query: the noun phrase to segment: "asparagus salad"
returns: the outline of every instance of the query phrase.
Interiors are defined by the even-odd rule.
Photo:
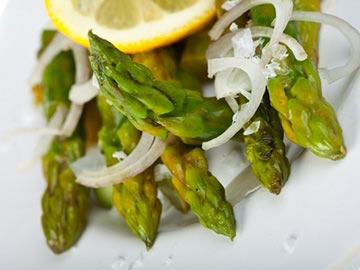
[[[41,107],[48,125],[38,131],[43,133],[34,155],[24,167],[40,158],[47,186],[42,197],[42,227],[48,245],[55,254],[64,252],[77,242],[86,227],[88,214],[92,207],[93,198],[105,209],[116,208],[134,234],[149,248],[154,244],[162,212],[160,194],[181,213],[194,212],[202,226],[231,239],[236,236],[236,222],[233,211],[234,203],[228,198],[221,180],[210,173],[205,151],[233,140],[239,142],[243,149],[237,155],[245,155],[259,184],[275,195],[280,193],[290,176],[289,149],[308,149],[316,156],[333,160],[345,158],[346,150],[341,129],[334,110],[322,95],[321,78],[332,83],[350,74],[360,66],[360,33],[341,18],[320,12],[320,0],[184,0],[175,2],[162,0],[124,1],[81,1],[45,0],[46,6],[51,20],[57,29],[48,27],[41,33],[41,45],[37,55],[37,64],[31,76],[31,82],[35,103]],[[318,68],[318,37],[321,24],[328,24],[340,30],[348,40],[351,48],[351,57],[344,66],[333,68]],[[212,97],[204,96],[202,90],[204,84],[213,84],[215,90]]]

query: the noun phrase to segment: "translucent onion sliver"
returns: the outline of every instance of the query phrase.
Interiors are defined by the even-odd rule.
[[[102,170],[102,175],[99,177],[92,177],[81,174],[77,176],[77,182],[85,186],[92,187],[102,187],[117,184],[127,179],[135,176],[141,173],[155,163],[165,149],[166,143],[165,141],[159,138],[155,138],[154,142],[149,151],[144,154],[135,162],[126,167],[114,172],[110,173],[106,170]]]
[[[74,57],[75,61],[76,73],[75,82],[75,86],[80,84],[80,85],[88,81],[90,76],[90,68],[88,58],[88,54],[87,49],[71,41],[70,41],[69,45],[73,52]],[[83,109],[83,104],[79,104],[72,102],[71,107],[64,124],[61,129],[63,135],[68,137],[72,135],[80,120]]]
[[[318,12],[294,11],[291,17],[291,20],[300,21],[304,21],[315,22],[319,23],[326,24],[333,26],[340,30],[342,34],[346,37],[349,42],[351,46],[351,55],[348,61],[344,66],[338,67],[331,69],[322,69],[321,71],[328,83],[332,83],[348,75],[355,70],[360,66],[360,32],[347,22],[340,18],[332,15]]]
[[[42,83],[41,82],[43,73],[46,67],[57,54],[63,50],[68,48],[69,44],[71,41],[66,38],[65,36],[60,33],[57,33],[53,38],[49,44],[39,58],[35,67],[29,78],[29,82],[31,86]]]
[[[262,56],[262,65],[264,66],[270,61],[271,57],[271,49],[273,45],[278,43],[280,39],[281,35],[284,31],[289,21],[292,14],[293,8],[293,4],[292,0],[242,0],[238,5],[234,7],[228,12],[223,15],[215,24],[212,28],[209,33],[210,37],[214,40],[217,40],[229,25],[238,18],[253,7],[264,4],[271,4],[275,7],[276,13],[276,20],[275,24],[274,31],[270,39],[269,45],[269,49],[265,51]]]
[[[218,40],[209,46],[206,55],[207,59],[225,57],[229,52],[232,48],[231,39],[236,33],[243,30],[245,28],[241,28],[233,32],[228,33],[223,36]],[[287,46],[293,53],[295,57],[298,61],[303,61],[307,58],[307,54],[302,46],[297,40],[292,37],[288,35],[283,33],[280,38],[279,42]],[[250,28],[253,38],[265,37],[269,38],[272,36],[274,29],[269,27],[256,26]]]
[[[86,82],[82,84],[76,84],[71,87],[69,94],[69,99],[73,102],[79,104],[84,104],[88,102],[92,99],[98,94],[99,90],[99,89],[93,86],[93,80],[91,79]]]
[[[226,58],[211,59],[208,61],[208,65],[209,75],[212,76],[216,73],[230,68],[237,68],[241,69],[246,72],[249,76],[252,90],[251,94],[251,98],[247,105],[243,108],[234,116],[235,120],[231,126],[223,133],[219,136],[209,141],[202,144],[203,149],[206,150],[215,147],[224,143],[231,139],[255,113],[261,102],[264,93],[266,88],[267,81],[263,74],[261,66],[247,59],[238,58],[234,57],[224,57]]]

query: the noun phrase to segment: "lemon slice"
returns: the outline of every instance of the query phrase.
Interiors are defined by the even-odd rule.
[[[84,46],[89,47],[87,34],[90,29],[95,33],[103,38],[108,40],[124,52],[131,53],[146,51],[172,43],[181,39],[188,35],[197,31],[209,22],[215,14],[215,0],[45,0],[45,5],[51,20],[58,30],[74,41]]]

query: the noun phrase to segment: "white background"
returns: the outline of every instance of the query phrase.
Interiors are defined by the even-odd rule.
[[[40,225],[40,199],[45,186],[39,164],[28,173],[21,173],[16,170],[17,165],[31,153],[36,140],[35,136],[20,137],[11,141],[0,140],[0,269],[171,269],[360,269],[360,179],[358,170],[360,165],[359,126],[360,113],[357,104],[360,100],[359,91],[360,81],[351,86],[349,78],[329,87],[325,83],[324,91],[330,102],[338,108],[340,104],[339,116],[348,149],[348,155],[345,160],[334,162],[317,158],[306,152],[292,167],[292,176],[280,196],[276,197],[261,189],[235,208],[238,225],[237,238],[232,242],[199,226],[181,218],[169,211],[162,221],[158,238],[153,249],[147,252],[141,242],[134,237],[115,211],[107,212],[94,207],[89,218],[89,225],[78,244],[64,255],[53,255],[46,245]],[[1,84],[0,135],[13,126],[36,124],[27,78],[35,62],[35,52],[39,44],[40,29],[47,23],[46,13],[41,0],[10,0],[0,19],[0,80]],[[320,66],[334,66],[344,62],[349,55],[348,44],[337,32],[325,27],[321,37]],[[360,2],[356,0],[334,0],[326,3],[325,10],[348,20],[360,30]],[[221,173],[212,166],[215,175],[221,179]],[[0,0],[0,14],[4,1]]]

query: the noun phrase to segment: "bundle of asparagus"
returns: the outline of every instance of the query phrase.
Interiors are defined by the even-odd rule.
[[[42,198],[42,206],[43,214],[41,218],[43,230],[49,247],[56,253],[60,253],[65,251],[71,247],[78,240],[86,226],[89,207],[89,189],[76,183],[75,176],[70,168],[70,163],[84,155],[85,151],[85,138],[82,123],[80,123],[73,135],[69,138],[57,137],[53,140],[51,147],[47,154],[43,156],[42,161],[43,172],[47,183],[47,187]],[[68,97],[69,91],[74,82],[75,74],[74,61],[73,56],[71,51],[63,51],[58,54],[48,65],[44,71],[41,86],[42,98],[41,100],[45,117],[49,120],[61,106],[68,108],[70,104]],[[54,35],[56,31],[43,31],[43,46],[39,53],[41,54]]]
[[[220,136],[234,123],[233,117],[241,108],[249,105],[251,96],[239,95],[226,100],[202,96],[200,83],[207,80],[207,61],[206,52],[211,42],[206,29],[188,38],[184,43],[130,56],[123,53],[110,43],[89,31],[90,64],[98,85],[97,106],[89,106],[85,113],[85,120],[79,121],[74,133],[68,137],[61,134],[55,137],[48,151],[42,158],[43,173],[47,181],[47,187],[42,200],[42,224],[47,243],[55,253],[60,253],[71,247],[79,238],[85,227],[90,203],[89,195],[90,189],[79,184],[70,164],[84,155],[86,148],[92,146],[97,139],[108,168],[116,165],[133,152],[137,147],[143,132],[166,140],[166,147],[160,157],[156,156],[157,161],[132,177],[118,180],[115,185],[95,189],[95,196],[102,207],[110,208],[114,205],[132,231],[150,249],[156,238],[163,206],[158,197],[158,191],[162,192],[172,205],[184,214],[190,210],[194,212],[203,226],[231,239],[237,235],[233,208],[226,199],[224,188],[218,179],[209,172],[208,163],[201,144]],[[259,100],[260,104],[233,138],[241,142],[253,173],[262,185],[272,193],[279,194],[289,177],[291,168],[285,152],[284,133],[289,140],[321,157],[336,160],[344,157],[346,153],[341,129],[333,109],[322,95],[320,78],[317,70],[319,25],[312,22],[288,22],[284,32],[301,44],[308,57],[301,62],[290,49],[277,62],[278,66],[273,75],[266,79],[267,91]],[[42,104],[45,117],[49,122],[58,110],[70,108],[69,91],[75,81],[76,70],[74,56],[71,51],[60,51],[47,65],[42,75],[41,85],[33,86],[36,102]],[[251,21],[251,25],[271,27],[276,17],[276,5],[259,5],[252,8],[250,0],[244,0],[250,12],[237,19],[234,28],[243,27]],[[320,7],[320,0],[297,0],[292,2],[295,10],[318,11]],[[265,38],[253,49],[261,64],[262,53],[266,55],[271,39]],[[56,31],[44,31],[39,56],[43,53],[54,37]],[[217,0],[216,4],[218,18],[229,16],[221,7],[225,1]],[[154,171],[165,166],[168,170],[166,174],[155,175]],[[100,120],[95,121],[96,114],[100,114]]]

